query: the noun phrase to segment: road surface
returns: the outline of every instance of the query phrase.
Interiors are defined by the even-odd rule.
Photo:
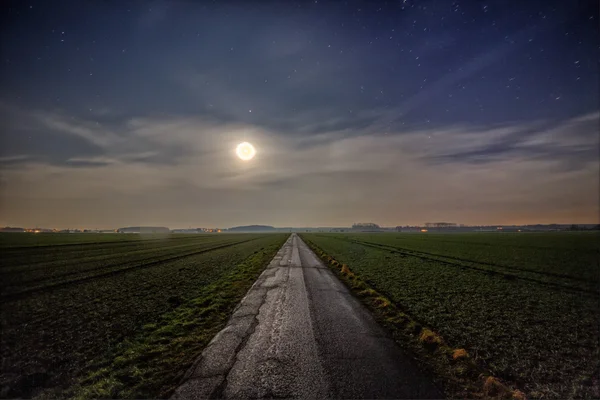
[[[296,234],[292,234],[265,271],[260,276],[236,309],[226,327],[216,335],[186,375],[183,382],[173,395],[173,399],[226,398],[439,398],[444,397],[428,377],[421,373],[377,324],[369,313]]]

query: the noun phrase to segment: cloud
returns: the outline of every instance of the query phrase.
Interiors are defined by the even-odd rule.
[[[71,117],[69,118],[58,113],[42,112],[42,111],[32,113],[32,117],[46,128],[61,134],[72,135],[83,139],[92,144],[101,148],[107,148],[117,145],[121,140],[118,136],[113,133],[102,128],[100,124]]]
[[[172,129],[175,134],[183,130],[183,118],[174,123],[164,119],[153,127],[160,129],[166,140],[152,138],[151,130],[141,125],[142,119],[117,117],[109,110],[103,110],[100,114],[93,112],[86,117],[77,117],[60,110],[47,111],[43,110],[26,110],[16,107],[0,108],[0,112],[10,111],[2,138],[4,147],[0,157],[0,164],[19,164],[34,161],[66,166],[70,168],[81,166],[99,166],[108,164],[132,162],[163,164],[176,162],[179,155],[185,152],[185,143],[178,141],[170,141],[167,130]]]
[[[469,126],[415,130],[398,133],[373,134],[371,124],[361,129],[334,130],[316,135],[292,135],[242,123],[225,123],[198,117],[132,118],[114,131],[104,130],[87,121],[44,114],[43,122],[67,135],[75,135],[92,140],[104,149],[104,154],[96,156],[71,155],[64,164],[51,164],[22,155],[6,161],[20,162],[19,167],[3,170],[2,203],[7,214],[16,219],[12,223],[43,223],[49,226],[65,226],[84,221],[99,227],[112,227],[125,224],[157,223],[172,226],[207,225],[225,226],[256,222],[278,225],[348,225],[358,220],[371,220],[386,225],[423,222],[434,219],[449,220],[466,223],[593,222],[597,215],[599,162],[588,155],[599,148],[595,129],[597,113],[580,116],[549,128],[544,122],[488,128]],[[243,162],[234,157],[235,144],[244,140],[252,142],[259,150],[253,162]]]
[[[436,131],[432,133],[433,146],[429,158],[442,162],[488,163],[508,159],[529,159],[542,161],[550,161],[558,167],[571,168],[597,162],[600,139],[595,133],[600,116],[598,111],[581,116],[550,126],[545,123],[532,123],[485,130],[483,133],[478,131],[466,132],[456,132],[450,136]]]
[[[15,155],[13,156],[1,156],[0,159],[0,163],[16,163],[26,161],[30,159],[30,157],[26,155]]]

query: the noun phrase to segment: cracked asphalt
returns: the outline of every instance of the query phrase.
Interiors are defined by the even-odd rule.
[[[422,373],[375,321],[371,315],[296,234],[292,234],[237,307],[225,328],[216,335],[193,365],[174,394],[172,399],[231,398],[443,398],[442,394],[429,377]]]

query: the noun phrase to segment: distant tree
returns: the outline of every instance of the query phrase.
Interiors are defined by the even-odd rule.
[[[356,223],[352,225],[353,230],[354,229],[378,229],[380,228],[379,225],[378,225],[374,223]]]

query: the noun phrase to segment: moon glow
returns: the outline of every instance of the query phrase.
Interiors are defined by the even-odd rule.
[[[253,145],[247,142],[244,142],[237,145],[236,152],[237,156],[242,160],[246,161],[250,160],[255,156],[256,152],[256,151]]]

